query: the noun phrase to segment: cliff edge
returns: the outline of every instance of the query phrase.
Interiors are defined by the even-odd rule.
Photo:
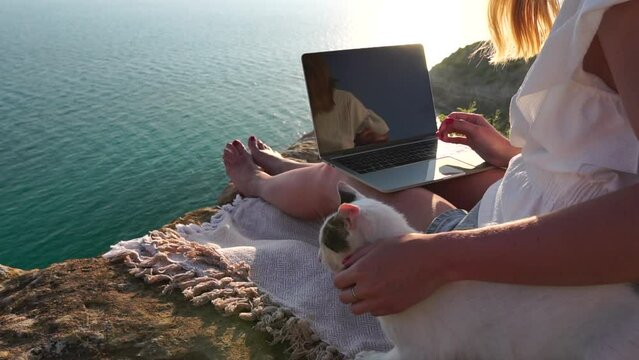
[[[180,295],[163,295],[157,286],[148,285],[128,273],[128,268],[120,264],[111,264],[101,258],[68,260],[42,269],[25,271],[0,265],[0,359],[125,359],[133,358],[156,359],[275,359],[288,358],[285,344],[272,345],[267,335],[252,328],[252,324],[233,317],[224,317],[210,307],[199,308],[192,305]],[[282,154],[303,161],[314,162],[319,160],[313,134],[307,134]],[[217,211],[217,207],[208,207],[187,213],[164,226],[172,228],[176,223],[200,223],[208,220]],[[235,191],[231,184],[220,196],[219,205],[234,199]]]

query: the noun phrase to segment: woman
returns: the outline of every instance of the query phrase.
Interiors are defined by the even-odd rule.
[[[441,196],[420,188],[392,194],[379,194],[359,184],[355,184],[363,193],[389,203],[404,214],[413,228],[430,230],[382,241],[362,249],[345,261],[346,269],[335,276],[334,283],[341,290],[340,301],[350,305],[353,313],[382,315],[399,312],[425,298],[439,287],[453,281],[470,280],[536,285],[589,285],[639,281],[639,135],[639,43],[635,40],[639,32],[639,0],[564,0],[555,21],[558,6],[557,0],[491,0],[489,13],[496,61],[533,56],[544,46],[511,105],[511,141],[501,138],[480,115],[452,113],[439,130],[442,141],[467,143],[491,164],[508,167],[502,179],[488,187],[501,174],[494,172],[461,180],[472,184],[455,184],[463,199],[482,199],[467,215]],[[241,192],[248,196],[260,196],[289,214],[304,218],[315,218],[332,212],[336,208],[335,182],[345,177],[324,165],[307,165],[284,160],[254,137],[249,142],[250,155],[238,140],[226,146],[224,157],[227,172]],[[436,190],[444,196],[454,194],[445,184]],[[475,225],[476,229],[454,230],[458,223]],[[465,134],[465,138],[448,137],[453,132]],[[487,189],[482,196],[472,190]]]

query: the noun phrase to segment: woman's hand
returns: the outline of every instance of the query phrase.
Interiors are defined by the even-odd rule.
[[[507,167],[509,162],[512,157],[520,153],[521,149],[512,146],[508,140],[503,136],[481,115],[468,113],[453,112],[443,121],[437,133],[439,139],[445,142],[468,145],[486,161],[494,166],[503,167]],[[461,134],[464,137],[454,136],[449,136],[453,133]]]
[[[334,285],[341,290],[339,298],[342,303],[351,304],[351,311],[356,314],[370,313],[375,316],[379,316],[397,313],[426,298],[438,288],[455,279],[446,263],[448,258],[441,250],[444,242],[436,241],[433,235],[415,233],[376,242],[360,249],[344,261],[346,268],[337,274],[334,279]]]

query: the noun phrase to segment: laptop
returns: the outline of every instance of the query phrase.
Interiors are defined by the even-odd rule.
[[[467,146],[445,143],[438,140],[436,116],[423,47],[418,44],[308,53],[301,56],[315,134],[321,159],[380,192],[391,192],[474,173],[491,168],[478,155]]]

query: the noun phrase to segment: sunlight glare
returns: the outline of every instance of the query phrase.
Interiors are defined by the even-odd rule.
[[[364,0],[350,2],[349,13],[356,14],[351,31],[352,41],[359,46],[376,46],[412,43],[422,43],[425,49],[428,67],[432,67],[459,48],[480,40],[488,40],[489,36],[487,21],[487,0],[444,0],[440,1],[416,0]]]

